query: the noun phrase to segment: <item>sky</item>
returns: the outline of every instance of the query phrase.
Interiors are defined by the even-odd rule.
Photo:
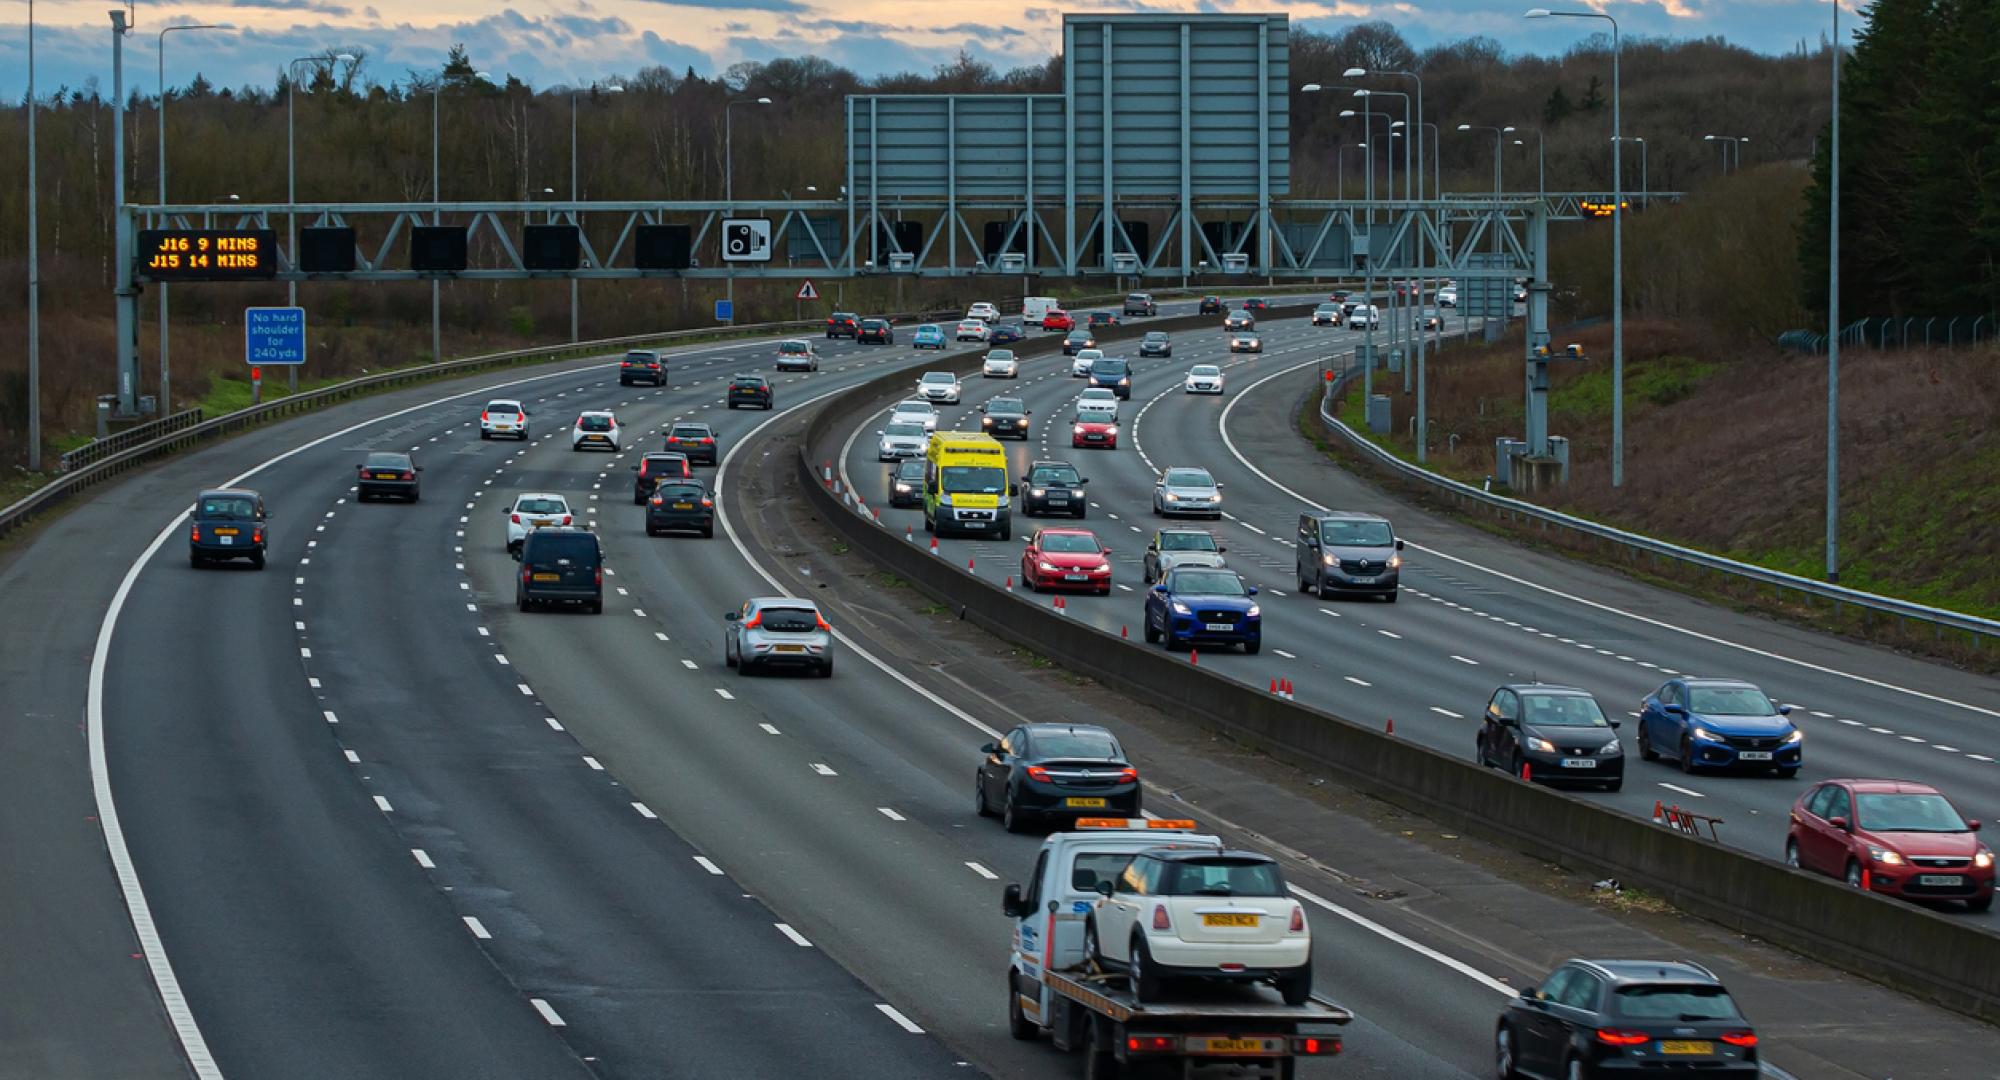
[[[453,43],[464,43],[475,65],[499,82],[511,74],[536,87],[579,85],[657,65],[714,76],[737,61],[814,54],[868,76],[928,71],[966,51],[1002,70],[1041,63],[1059,49],[1061,13],[1084,11],[1288,11],[1295,25],[1329,32],[1358,21],[1387,20],[1418,48],[1475,35],[1492,36],[1510,51],[1558,53],[1602,23],[1523,20],[1524,9],[1549,0],[1428,0],[1424,3],[1320,0],[1289,5],[1251,0],[1125,0],[1067,5],[1041,0],[625,0],[516,0],[505,7],[473,0],[428,0],[419,12],[385,0],[178,0],[136,6],[136,30],[125,38],[129,87],[150,94],[157,89],[160,29],[181,23],[218,23],[228,29],[167,35],[167,83],[184,86],[197,71],[221,86],[270,85],[291,58],[359,49],[366,52],[365,75],[381,83],[407,81],[411,69],[434,72]],[[1582,0],[1615,16],[1627,36],[1719,37],[1770,54],[1789,51],[1802,40],[1814,48],[1830,26],[1831,6],[1823,0]],[[42,93],[95,80],[108,93],[111,86],[111,34],[107,0],[41,0],[35,5],[37,85]],[[0,27],[0,93],[17,102],[26,91],[26,4],[12,1]],[[1842,15],[1843,32],[1855,26],[1851,5]]]

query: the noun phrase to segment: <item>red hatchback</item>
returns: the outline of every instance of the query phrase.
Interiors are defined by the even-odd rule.
[[[1036,531],[1026,542],[1021,561],[1021,579],[1030,591],[1076,590],[1108,595],[1112,586],[1109,559],[1110,549],[1103,546],[1092,531],[1073,528],[1047,528]]]
[[[1051,309],[1044,313],[1041,328],[1045,331],[1069,331],[1075,328],[1074,318],[1067,312],[1059,309]]]
[[[1072,447],[1096,447],[1116,449],[1118,441],[1118,426],[1112,414],[1092,412],[1079,412],[1073,424]]]
[[[1976,835],[1981,823],[1962,818],[1949,801],[1932,786],[1905,780],[1833,779],[1810,788],[1792,807],[1785,851],[1787,864],[1845,879],[1852,886],[1911,900],[1964,902],[1970,911],[1983,912],[1991,907],[1995,887],[1994,854]]]

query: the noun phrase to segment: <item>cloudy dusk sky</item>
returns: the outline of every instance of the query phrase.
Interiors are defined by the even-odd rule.
[[[406,81],[410,70],[436,71],[450,45],[463,42],[475,64],[498,80],[512,74],[538,88],[624,75],[653,64],[713,76],[735,62],[814,53],[868,77],[905,71],[926,72],[964,50],[1001,69],[1041,63],[1060,48],[1060,15],[1067,11],[1288,11],[1295,26],[1331,31],[1358,21],[1387,20],[1418,47],[1475,35],[1491,36],[1514,52],[1560,52],[1602,23],[1524,21],[1521,12],[1546,0],[1434,0],[1424,3],[1343,0],[1285,5],[1245,0],[1130,0],[1124,3],[1024,4],[1017,0],[707,0],[523,0],[503,6],[475,0],[430,0],[417,10],[386,0],[219,0],[213,3],[138,4],[136,32],[127,37],[127,79],[134,90],[155,92],[158,30],[178,23],[225,23],[234,29],[168,36],[167,82],[182,86],[198,71],[220,86],[269,85],[290,58],[359,47],[368,53],[364,74],[378,82]],[[1762,52],[1788,52],[1802,40],[1814,49],[1828,28],[1831,8],[1825,0],[1598,0],[1588,5],[1618,16],[1626,36],[1717,37]],[[106,0],[42,0],[35,6],[37,82],[43,93],[96,78],[107,93],[111,85],[109,20]],[[17,102],[26,88],[26,5],[15,0],[0,26],[0,92]],[[1845,32],[1855,25],[1850,8],[1841,21]]]

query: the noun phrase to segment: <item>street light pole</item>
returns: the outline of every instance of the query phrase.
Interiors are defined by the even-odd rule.
[[[1646,144],[1643,137],[1622,137],[1617,141],[1634,143],[1640,148],[1642,173],[1641,196],[1642,205],[1649,205],[1649,187]]]
[[[164,81],[164,47],[167,34],[180,31],[215,29],[228,29],[220,24],[186,24],[163,28],[157,35],[158,92],[157,121],[158,132],[157,187],[158,203],[164,207],[167,201],[166,93]],[[164,416],[172,412],[169,348],[169,300],[167,283],[161,282],[156,285],[158,292],[158,345],[160,372],[159,393],[159,415]]]
[[[1832,68],[1832,111],[1830,145],[1830,187],[1828,341],[1828,380],[1825,571],[1828,582],[1837,582],[1839,578],[1838,541],[1838,441],[1839,309],[1840,170],[1839,99],[1841,42],[1838,23],[1839,0],[1833,4]]]
[[[1346,151],[1355,150],[1361,150],[1365,152],[1369,144],[1365,142],[1340,147],[1337,154],[1338,160],[1338,200],[1344,201],[1344,164]]]
[[[27,420],[28,466],[30,472],[39,472],[41,468],[41,434],[39,384],[39,264],[38,245],[37,135],[36,120],[38,109],[35,86],[34,41],[34,0],[28,0],[27,67],[27,152],[28,156],[27,211],[27,306],[28,333],[27,352]]]
[[[770,105],[773,101],[768,97],[759,97],[754,99],[732,99],[725,104],[725,203],[729,204],[728,213],[734,213],[733,198],[733,108],[743,104]],[[728,297],[731,311],[729,323],[734,323],[734,290],[733,265],[724,259],[725,269],[731,271],[726,275]]]
[[[287,69],[287,206],[295,208],[295,102],[298,64],[309,62],[343,62],[353,59],[349,54],[323,54],[292,59]],[[296,271],[297,251],[296,210],[288,212],[288,248]],[[289,393],[296,394],[298,386],[298,364],[288,364]],[[288,306],[297,307],[297,281],[295,276],[288,281]]]

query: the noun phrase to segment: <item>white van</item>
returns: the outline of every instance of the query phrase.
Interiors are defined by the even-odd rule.
[[[1061,304],[1058,298],[1030,296],[1023,299],[1023,314],[1024,322],[1029,325],[1039,325],[1048,311],[1054,309],[1061,310]]]

